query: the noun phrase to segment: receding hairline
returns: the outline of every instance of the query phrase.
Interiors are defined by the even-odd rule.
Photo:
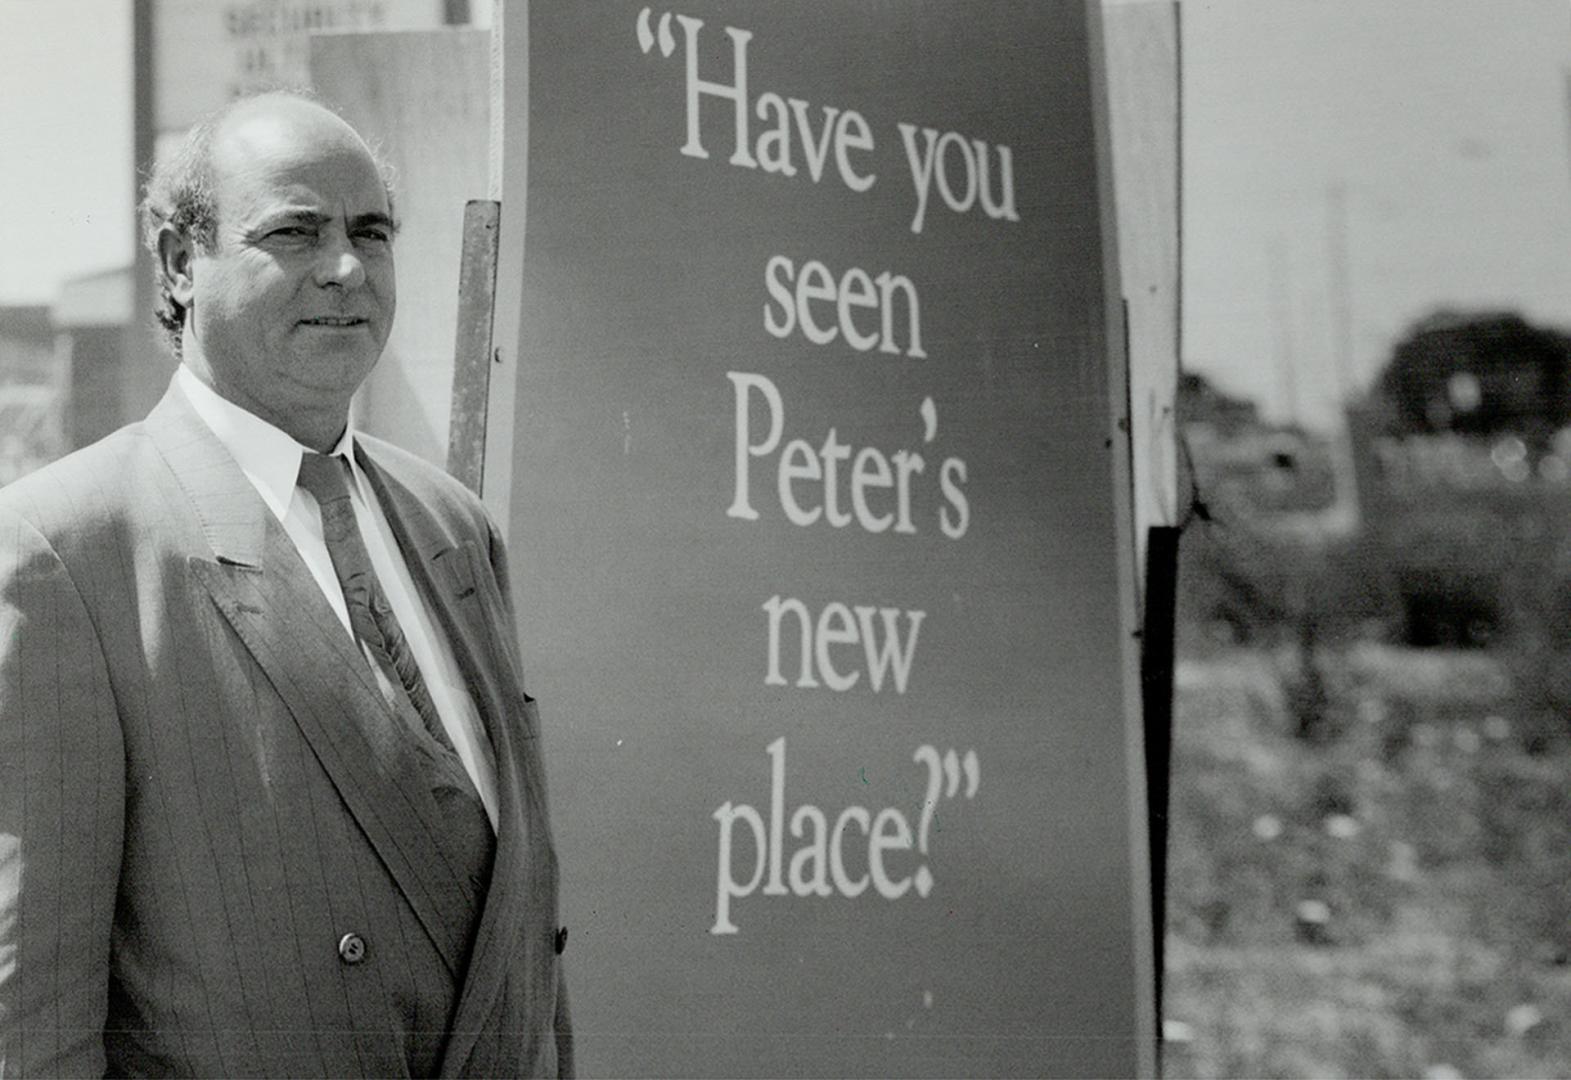
[[[218,206],[218,188],[225,176],[244,171],[258,160],[273,157],[296,160],[329,157],[346,152],[359,160],[381,188],[385,207],[378,215],[395,233],[399,228],[390,166],[377,150],[336,110],[311,98],[287,90],[269,92],[238,100],[214,118],[206,152],[206,169],[211,184],[215,221],[224,214]]]
[[[223,114],[214,126],[209,152],[209,167],[216,171],[226,152],[235,152],[248,141],[265,147],[271,140],[297,136],[307,131],[328,144],[334,141],[359,151],[374,173],[383,173],[381,159],[355,128],[333,110],[312,100],[291,93],[271,92],[240,100]]]

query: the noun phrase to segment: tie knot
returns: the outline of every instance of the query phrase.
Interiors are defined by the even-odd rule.
[[[302,454],[298,480],[298,485],[311,493],[320,506],[342,498],[348,498],[349,494],[344,465],[340,458],[309,451]]]

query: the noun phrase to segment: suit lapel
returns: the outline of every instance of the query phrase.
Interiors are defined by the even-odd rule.
[[[499,799],[497,848],[491,880],[443,1063],[443,1076],[461,1071],[489,1017],[510,967],[520,968],[520,953],[527,953],[522,969],[555,979],[549,957],[534,954],[550,947],[550,931],[554,929],[554,865],[541,865],[554,858],[547,837],[543,791],[529,773],[535,724],[508,644],[517,633],[485,580],[488,564],[472,539],[455,542],[423,502],[367,452],[360,460],[418,581],[442,624],[490,734],[496,761]],[[519,940],[532,913],[545,926],[537,941]]]
[[[147,420],[147,428],[192,503],[212,551],[190,555],[191,575],[205,588],[278,693],[328,777],[456,977],[461,977],[466,947],[456,921],[442,913],[465,910],[475,902],[464,874],[448,864],[427,778],[395,728],[370,668],[333,612],[289,538],[225,448],[173,386]]]
[[[495,709],[501,703],[504,686],[518,683],[508,654],[494,655],[495,633],[513,634],[513,628],[501,625],[487,606],[475,574],[475,545],[472,539],[453,537],[430,510],[404,483],[378,462],[362,443],[357,457],[372,486],[416,584],[440,622],[491,735],[500,766],[502,748],[496,744]]]

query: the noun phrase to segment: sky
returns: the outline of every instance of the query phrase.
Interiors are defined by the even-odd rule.
[[[1182,25],[1183,195],[1182,271],[1183,363],[1265,406],[1268,415],[1323,426],[1335,420],[1338,400],[1377,373],[1413,322],[1439,309],[1517,311],[1532,320],[1571,328],[1571,130],[1567,76],[1571,63],[1571,4],[1564,0],[1184,0]]]
[[[0,0],[0,304],[49,304],[63,279],[127,264],[133,253],[130,4],[121,0]]]
[[[1365,385],[1413,322],[1438,309],[1515,310],[1536,321],[1571,328],[1571,0],[1183,0],[1181,7],[1183,143],[1182,365],[1261,405],[1268,417],[1324,427],[1337,423],[1339,400]],[[70,276],[125,265],[132,255],[129,2],[125,0],[0,0],[0,304],[48,304]]]

